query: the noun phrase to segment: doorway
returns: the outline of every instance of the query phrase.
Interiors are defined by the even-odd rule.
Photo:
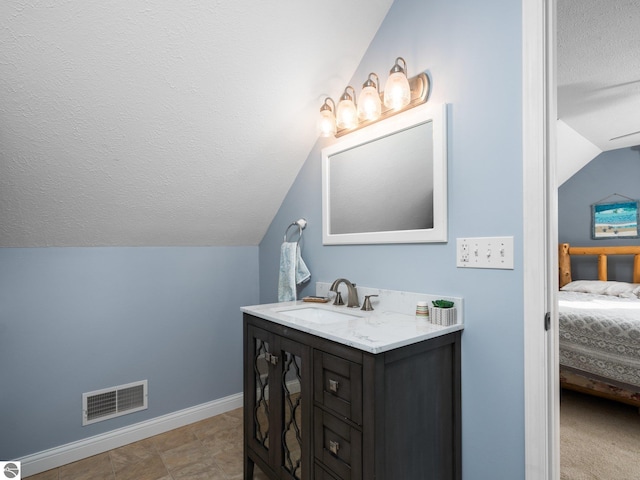
[[[524,304],[525,447],[527,479],[560,479],[559,430],[559,411],[557,294],[558,195],[556,177],[556,133],[557,113],[556,52],[557,0],[523,0],[523,180],[524,226],[523,230]],[[544,318],[548,312],[550,321],[546,330]],[[623,139],[629,135],[618,136]]]
[[[558,364],[557,333],[556,293],[558,284],[557,273],[557,192],[555,173],[556,160],[555,153],[556,92],[555,73],[555,0],[523,0],[523,226],[524,341],[525,477],[529,480],[556,480],[560,479],[559,464],[559,390],[557,378]]]

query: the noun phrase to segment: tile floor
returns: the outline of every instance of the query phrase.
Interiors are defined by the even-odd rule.
[[[234,480],[243,478],[243,453],[242,408],[226,413],[88,458],[26,478],[26,480]],[[266,476],[256,466],[254,474],[254,480],[267,480]]]

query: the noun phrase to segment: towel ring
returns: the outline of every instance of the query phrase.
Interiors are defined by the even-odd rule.
[[[284,242],[288,241],[287,240],[287,236],[289,229],[293,226],[297,226],[298,228],[299,237],[298,238],[297,243],[299,243],[302,237],[303,231],[306,227],[307,223],[306,219],[302,218],[292,223],[287,227],[285,231],[284,238]]]

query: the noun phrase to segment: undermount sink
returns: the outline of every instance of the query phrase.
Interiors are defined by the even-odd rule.
[[[312,323],[320,324],[335,323],[360,318],[360,315],[340,312],[311,306],[309,307],[302,307],[290,309],[286,309],[278,310],[278,313]]]

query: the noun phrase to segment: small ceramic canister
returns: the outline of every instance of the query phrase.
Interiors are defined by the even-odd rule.
[[[456,307],[446,308],[430,307],[430,321],[437,325],[448,326],[456,324]]]
[[[416,307],[416,319],[425,320],[429,319],[429,312],[428,303],[425,301],[418,301]]]

